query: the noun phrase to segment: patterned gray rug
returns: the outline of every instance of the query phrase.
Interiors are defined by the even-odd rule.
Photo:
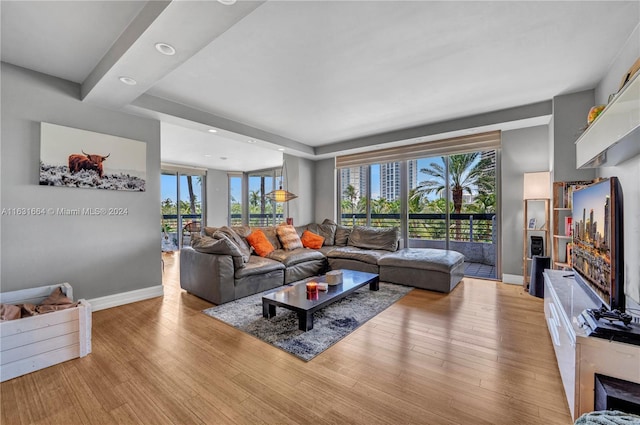
[[[268,319],[262,317],[262,293],[203,310],[204,313],[290,353],[306,361],[310,360],[349,334],[370,319],[390,306],[413,289],[410,287],[380,282],[378,291],[370,291],[366,285],[349,296],[314,313],[314,328],[306,332],[298,330],[298,321],[296,313],[281,307],[276,308],[276,317]],[[281,288],[263,292],[266,293],[274,292]]]

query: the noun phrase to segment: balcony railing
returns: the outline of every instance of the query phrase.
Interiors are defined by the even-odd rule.
[[[495,213],[460,213],[462,214],[450,214],[449,239],[459,241],[493,243],[493,229]],[[446,221],[445,214],[433,213],[423,213],[415,214],[411,213],[408,219],[409,237],[413,239],[444,240],[446,233]],[[274,214],[250,214],[249,221],[249,226],[264,227],[276,225],[284,221],[283,213]],[[371,214],[371,223],[372,227],[400,227],[401,223],[400,214]],[[341,221],[344,226],[365,226],[367,222],[367,214],[359,213],[354,214],[344,213]],[[169,226],[170,230],[175,232],[177,228],[177,214],[166,214],[162,216],[164,224]],[[191,221],[200,220],[201,215],[183,214],[182,219],[183,225]],[[242,224],[242,214],[231,214],[231,225],[236,226]]]
[[[162,223],[164,226],[168,226],[168,233],[176,233],[178,228],[178,214],[162,214]],[[201,214],[182,214],[182,226],[194,221],[199,221],[203,220]]]
[[[450,214],[449,239],[456,241],[493,243],[493,225],[495,213],[461,213],[459,214]],[[411,213],[409,217],[408,225],[409,229],[409,239],[444,240],[447,232],[445,214],[431,213]],[[371,225],[375,227],[399,227],[401,223],[401,214],[371,214]],[[367,215],[360,213],[353,214],[349,213],[343,213],[341,221],[343,225],[352,226],[358,225],[363,227],[367,222]]]
[[[249,214],[249,226],[260,227],[267,227],[276,225],[285,221],[283,213],[278,213],[274,214],[271,213],[267,214]],[[231,214],[231,226],[237,226],[242,225],[242,214]]]

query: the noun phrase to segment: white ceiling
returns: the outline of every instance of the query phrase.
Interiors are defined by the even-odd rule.
[[[619,50],[640,21],[640,1],[506,2],[362,1],[240,1],[229,7],[216,1],[140,2],[116,1],[28,2],[2,1],[2,61],[81,83],[84,100],[156,118],[171,123],[163,126],[162,161],[226,169],[248,170],[280,165],[282,156],[279,147],[293,154],[318,159],[354,146],[348,142],[361,140],[361,148],[377,140],[376,135],[392,132],[383,142],[397,142],[402,129],[439,123],[548,100],[554,96],[594,87],[607,71]],[[173,44],[179,53],[171,57],[160,56],[153,48],[155,41]],[[129,75],[140,82],[132,88],[116,81],[119,75]],[[221,130],[214,135],[205,132],[211,125]],[[247,145],[246,138],[259,139],[256,145]]]

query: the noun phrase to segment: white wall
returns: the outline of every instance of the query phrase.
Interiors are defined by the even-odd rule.
[[[314,161],[285,154],[283,159],[286,163],[286,178],[287,190],[299,196],[285,204],[285,215],[288,207],[289,217],[293,217],[295,225],[303,225],[314,221],[315,205],[315,199],[314,190],[316,181],[315,176],[315,165]]]
[[[8,291],[61,282],[70,282],[77,298],[96,298],[161,285],[160,222],[160,127],[159,122],[102,108],[79,101],[80,85],[3,63],[1,67],[1,128],[1,208],[126,208],[127,214],[116,216],[66,216],[42,215],[20,216],[5,214],[1,216],[1,291]],[[130,192],[60,187],[39,186],[40,125],[42,121],[146,142],[146,192]]]
[[[529,172],[548,171],[549,163],[549,128],[545,125],[502,132],[501,167],[501,180],[502,202],[501,206],[502,224],[502,245],[501,250],[503,275],[522,276],[523,240],[523,174]],[[511,278],[505,280],[515,283]]]
[[[316,171],[315,175],[316,179],[315,192],[315,221],[320,223],[327,218],[337,221],[336,212],[337,201],[336,196],[337,191],[336,186],[336,181],[335,158],[316,161]]]
[[[206,188],[206,222],[208,226],[214,226],[219,227],[228,223],[229,205],[229,185],[227,172],[218,170],[207,169]]]
[[[636,302],[640,304],[640,155],[613,167],[603,167],[597,170],[600,177],[618,177],[623,191],[624,215],[625,294]],[[610,93],[617,92],[623,76],[640,55],[640,24],[623,47],[606,75],[596,88],[596,104],[606,104]]]
[[[557,96],[553,98],[553,133],[551,156],[552,171],[553,181],[565,181],[592,180],[595,176],[594,170],[590,169],[579,170],[576,166],[576,153],[575,142],[586,126],[588,112],[594,104],[594,90],[585,91]]]

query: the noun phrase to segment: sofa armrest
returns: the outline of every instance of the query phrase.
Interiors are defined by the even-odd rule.
[[[234,277],[234,265],[232,256],[228,255],[224,255],[201,253],[190,247],[183,247],[180,252],[180,284],[181,288],[199,297],[216,304],[221,304],[233,300],[235,296]]]

